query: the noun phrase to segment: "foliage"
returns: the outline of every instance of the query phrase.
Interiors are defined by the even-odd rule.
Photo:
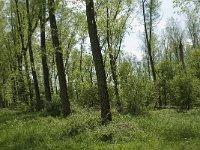
[[[147,109],[150,105],[152,108],[153,103],[155,102],[155,98],[156,96],[154,84],[150,81],[144,76],[143,77],[140,71],[138,72],[131,69],[130,70],[131,66],[127,61],[124,61],[119,68],[120,82],[122,93],[121,93],[123,101],[127,107],[128,111],[129,112],[133,114],[140,114],[147,110]],[[128,71],[129,69],[129,73]]]
[[[46,106],[47,104],[46,109],[46,114],[52,116],[56,117],[54,116],[60,116],[61,115],[61,111],[62,107],[60,99],[58,96],[54,95],[52,99],[52,101],[48,102],[46,102]]]
[[[181,107],[178,109],[183,110],[189,110],[192,106],[192,105],[195,100],[194,94],[193,91],[193,78],[191,76],[187,75],[176,75],[172,81],[171,84],[172,84],[172,88],[174,93],[174,99],[172,100],[172,104],[174,104],[176,106]]]
[[[189,60],[188,61],[191,74],[193,74],[196,78],[200,79],[200,49],[194,49],[196,50],[192,50],[191,55],[190,53]]]
[[[0,108],[10,108],[17,111],[3,109],[0,113],[0,130],[5,129],[0,135],[0,148],[11,149],[53,149],[76,149],[83,148],[97,149],[101,146],[110,149],[127,149],[144,147],[148,149],[169,149],[174,148],[183,149],[185,144],[190,149],[199,147],[199,116],[199,111],[193,114],[189,111],[184,114],[169,110],[151,111],[161,102],[160,108],[174,107],[181,111],[185,111],[200,106],[200,37],[199,14],[200,2],[196,0],[174,0],[174,5],[181,9],[180,13],[184,13],[187,18],[183,19],[184,26],[173,17],[168,19],[166,26],[159,35],[156,27],[160,20],[161,0],[112,0],[108,1],[94,0],[94,13],[97,25],[98,34],[95,41],[101,45],[99,51],[103,54],[102,68],[106,74],[106,82],[109,94],[109,101],[114,114],[113,122],[106,126],[100,126],[98,119],[100,109],[106,108],[103,101],[99,96],[98,91],[106,88],[98,89],[98,83],[92,55],[89,40],[87,21],[84,8],[86,2],[82,0],[59,0],[55,1],[55,16],[57,26],[52,32],[57,31],[58,37],[54,44],[51,41],[51,30],[48,3],[41,3],[41,0],[13,0],[0,1],[0,102]],[[136,14],[143,15],[142,25],[146,25],[146,40],[143,35],[143,44],[141,49],[144,55],[141,61],[132,54],[124,53],[124,40],[128,32],[135,32],[136,28],[131,21]],[[63,119],[61,111],[69,105],[64,104],[68,96],[73,110],[68,119]],[[37,101],[46,103],[40,113],[34,113]],[[120,102],[126,115],[117,114],[114,109]],[[52,101],[48,101],[45,90],[47,82],[49,82],[49,91]],[[41,31],[45,32],[43,42],[44,50],[42,47]],[[60,76],[68,79],[65,87],[65,80],[61,80]],[[64,83],[65,88],[60,87],[59,83]],[[135,2],[140,5],[136,11]],[[65,95],[61,104],[61,94]],[[170,147],[162,147],[167,143]],[[31,51],[29,46],[30,42],[32,47]],[[129,114],[139,115],[133,117]],[[188,119],[184,122],[181,118]],[[29,1],[29,7],[25,4]],[[42,70],[46,67],[46,73]],[[79,107],[72,105],[77,103]],[[43,117],[39,116],[42,111]],[[115,143],[120,143],[119,147]],[[176,143],[181,144],[176,147]],[[42,21],[44,25],[42,30]],[[57,54],[60,56],[58,60]],[[196,117],[198,121],[195,123]]]
[[[78,103],[79,103],[83,106],[92,107],[96,107],[94,106],[98,107],[100,103],[100,101],[98,95],[98,91],[97,86],[92,84],[88,84],[82,83],[84,87],[80,93],[80,98],[79,96]]]
[[[173,63],[172,63],[169,61],[165,60],[161,62],[157,65],[157,76],[158,74],[157,84],[156,86],[158,87],[159,91],[160,98],[163,105],[164,103],[165,107],[170,100],[171,102],[172,97],[173,97],[171,93],[171,87],[170,82],[173,78],[175,74],[175,70],[173,68]]]

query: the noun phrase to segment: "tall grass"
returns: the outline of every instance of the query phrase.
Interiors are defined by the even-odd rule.
[[[88,149],[128,149],[147,150],[151,149],[155,150],[166,149],[190,149],[195,150],[200,148],[200,110],[193,110],[187,113],[178,113],[173,110],[167,110],[151,111],[150,113],[143,116],[132,116],[128,114],[124,115],[113,112],[113,119],[114,121],[107,126],[101,126],[98,116],[99,116],[99,112],[80,109],[67,118],[44,116],[42,114],[34,113],[25,113],[4,109],[0,111],[0,149],[5,150],[45,150]]]

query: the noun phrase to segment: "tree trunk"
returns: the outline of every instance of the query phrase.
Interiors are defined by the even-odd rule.
[[[180,60],[182,64],[183,70],[186,71],[186,68],[184,60],[184,50],[182,42],[182,38],[180,38],[179,48],[180,54],[179,52],[180,56],[179,55],[180,59]]]
[[[37,75],[35,67],[34,57],[32,47],[32,34],[33,30],[32,27],[32,23],[30,19],[29,4],[29,0],[26,0],[26,9],[27,13],[28,25],[28,45],[30,60],[32,73],[34,84],[35,93],[36,97],[36,111],[40,111],[43,107],[43,103],[40,98],[40,93],[38,81]]]
[[[163,90],[164,94],[163,92],[164,97],[165,107],[167,106],[167,95],[166,90],[167,90],[166,86],[166,82],[165,80],[163,88],[164,92]]]
[[[51,92],[49,78],[50,80],[49,73],[49,69],[47,63],[46,45],[45,36],[45,31],[46,15],[46,0],[43,0],[43,1],[41,5],[40,25],[40,32],[41,52],[42,60],[43,76],[45,92],[45,96],[47,101],[51,101],[52,97],[51,96]]]
[[[81,46],[80,59],[80,67],[81,79],[82,83],[83,81],[83,75],[82,71],[83,57],[84,45],[85,41],[85,37],[82,38]]]
[[[156,79],[156,76],[154,63],[152,53],[151,45],[149,42],[148,46],[148,50],[150,62],[151,67],[152,71],[153,80],[155,83]]]
[[[151,80],[150,65],[149,55],[148,57],[147,55],[147,67],[149,80]]]
[[[64,116],[68,116],[71,112],[69,98],[68,94],[68,90],[67,86],[65,73],[63,61],[63,56],[61,47],[58,36],[58,31],[57,27],[55,14],[55,10],[54,6],[55,4],[54,0],[48,0],[49,14],[50,26],[51,28],[52,42],[55,49],[56,64],[57,68],[59,81],[60,91],[60,95],[62,103],[63,109],[63,114]]]
[[[13,100],[13,104],[15,107],[18,99],[17,82],[16,78],[17,79],[16,77],[12,77],[11,79],[12,83],[11,81],[12,86],[11,84],[12,94]],[[17,69],[17,67],[14,63],[14,66],[11,66],[10,64],[10,69],[12,74],[15,73],[16,73]]]
[[[150,23],[149,32],[148,34],[147,27],[146,17],[145,8],[145,2],[144,0],[142,1],[143,17],[144,23],[145,35],[147,46],[148,53],[149,57],[150,64],[151,66],[152,74],[154,82],[156,81],[156,75],[155,71],[154,62],[152,54],[152,44],[151,46],[152,38],[152,9],[150,9]],[[150,8],[153,4],[152,3],[152,0],[151,1],[151,5]]]
[[[30,100],[31,110],[34,111],[34,107],[33,104],[34,106],[33,101],[33,93],[31,80],[29,74],[29,68],[28,64],[27,55],[26,56],[27,49],[23,47],[22,46],[24,59],[25,66],[26,78],[28,85],[29,94]],[[28,100],[26,100],[27,105],[28,104]]]
[[[110,121],[112,120],[110,108],[110,104],[109,99],[107,86],[106,79],[105,68],[104,70],[103,60],[100,47],[97,31],[97,28],[94,13],[94,4],[93,0],[86,0],[86,11],[88,27],[88,32],[89,34],[92,51],[93,59],[95,67],[97,79],[99,95],[101,102],[101,112],[102,124],[106,124]]]
[[[3,96],[2,92],[3,92],[2,88],[0,88],[0,108],[3,108]]]
[[[111,44],[110,43],[110,26],[109,17],[109,13],[108,6],[106,10],[107,10],[107,40],[109,55],[111,70],[112,77],[114,84],[114,89],[117,102],[117,111],[120,112],[122,111],[122,105],[119,93],[118,86],[118,78],[117,74],[116,61],[114,59],[112,48]]]
[[[20,51],[17,55],[18,65],[18,69],[20,76],[18,80],[19,82],[18,87],[19,85],[19,96],[20,100],[24,101],[27,105],[28,104],[28,100],[27,96],[26,89],[24,81],[22,69],[23,67],[22,63],[23,59],[24,56],[25,69],[26,73],[26,77],[28,85],[29,95],[31,103],[33,100],[33,94],[31,85],[31,81],[29,76],[28,65],[26,54],[26,50],[27,51],[24,44],[24,35],[22,29],[22,25],[20,17],[19,9],[18,4],[18,0],[15,0],[16,9],[16,13],[18,25],[18,32],[20,37],[21,45],[21,53]]]
[[[153,22],[152,16],[153,10],[153,0],[150,0],[149,17],[150,18],[149,22],[147,22],[146,17],[147,17],[145,11],[145,1],[147,0],[142,0],[142,5],[143,17],[144,25],[145,35],[147,47],[149,58],[151,69],[154,83],[155,81],[156,83],[156,73],[154,63],[152,51],[152,38]],[[158,86],[157,89],[158,87],[158,102],[160,107],[162,106],[162,102],[160,94],[160,90]],[[149,28],[149,33],[148,31]],[[150,26],[147,26],[148,25]]]

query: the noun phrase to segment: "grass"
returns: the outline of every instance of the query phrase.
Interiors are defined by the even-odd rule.
[[[80,109],[67,118],[58,117],[54,118],[49,116],[45,117],[41,114],[37,113],[26,113],[5,109],[0,109],[0,150],[64,150],[69,149],[104,150],[118,149],[155,150],[179,150],[186,149],[198,150],[200,147],[200,110],[195,110],[185,113],[178,113],[173,110],[164,110],[150,111],[149,114],[142,116],[121,115],[113,111],[113,122],[106,126],[101,126],[99,122],[99,112],[91,111]]]

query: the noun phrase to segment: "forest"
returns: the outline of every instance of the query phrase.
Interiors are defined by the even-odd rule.
[[[184,16],[180,23],[175,17],[168,18],[165,26],[160,33],[158,23],[162,20],[161,8],[163,0],[0,0],[0,125],[0,150],[29,150],[104,149],[139,149],[143,150],[178,149],[189,149],[198,150],[200,146],[200,0],[173,0],[173,7],[178,11],[173,13],[178,16]],[[133,25],[136,19],[142,27],[141,35],[137,37],[140,42],[141,59],[132,53],[132,49],[125,51],[127,35],[136,31]]]

